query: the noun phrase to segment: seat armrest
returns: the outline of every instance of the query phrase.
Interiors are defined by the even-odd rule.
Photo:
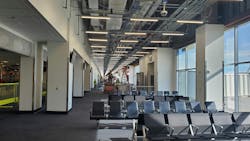
[[[214,126],[213,125],[214,128],[214,132],[216,136],[218,133],[222,133],[223,128],[224,127],[219,125],[213,124]],[[217,132],[216,128],[219,128],[219,132]]]
[[[146,138],[147,134],[148,130],[149,132],[149,128],[147,128],[144,124],[142,127],[143,137]]]
[[[193,124],[191,124],[191,127],[195,129],[195,133],[194,131],[193,136],[196,135],[199,129],[199,127]]]
[[[165,124],[165,128],[166,126],[168,128],[170,132],[170,136],[173,134],[174,130],[175,129],[167,124]]]

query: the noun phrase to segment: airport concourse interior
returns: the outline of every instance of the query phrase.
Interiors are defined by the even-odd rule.
[[[207,141],[211,140],[224,141],[250,141],[250,0],[0,0],[0,135],[0,141]]]

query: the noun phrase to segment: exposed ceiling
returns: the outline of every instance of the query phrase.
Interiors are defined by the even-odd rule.
[[[216,2],[240,4],[247,2],[243,0],[82,0],[82,12],[83,16],[97,16],[111,19],[95,19],[83,18],[83,21],[87,28],[87,31],[102,31],[105,33],[99,34],[87,33],[92,50],[92,55],[100,69],[106,74],[116,69],[132,63],[141,57],[157,48],[164,48],[168,47],[173,48],[178,48],[188,43],[194,42],[195,36],[195,29],[202,24],[179,23],[177,20],[184,20],[201,21],[202,23],[224,23],[219,20],[218,8]],[[132,21],[131,18],[150,19],[156,19],[158,22]],[[181,33],[180,37],[171,35],[165,36],[161,33]],[[162,41],[169,41],[166,43],[152,43],[153,40]],[[120,40],[137,40],[133,43],[129,42],[125,43]],[[163,12],[164,6],[168,13],[164,15]],[[133,35],[127,35],[126,32],[133,32]],[[144,35],[135,35],[135,33],[144,33]],[[104,39],[100,41],[94,39]],[[149,48],[145,49],[145,47],[153,47]]]
[[[58,41],[63,41],[64,39],[60,36],[56,30],[52,28],[49,24],[36,10],[28,1],[29,0],[0,0],[0,23],[21,34],[32,40],[39,41],[52,41],[50,40]]]
[[[109,33],[107,34],[88,34],[89,39],[105,39],[102,41],[91,40],[89,42],[92,47],[93,54],[92,55],[97,64],[104,73],[107,73],[115,69],[131,63],[139,58],[155,49],[156,48],[146,49],[142,47],[175,47],[178,40],[183,39],[189,40],[190,35],[193,36],[191,30],[197,27],[197,24],[181,24],[176,22],[176,20],[204,20],[201,15],[204,8],[207,3],[207,0],[102,0],[104,1],[96,0],[83,0],[82,9],[83,15],[109,17],[109,20],[91,19],[84,19],[84,23],[88,27],[87,31],[104,31]],[[150,19],[157,19],[157,22],[131,21],[131,18]],[[163,36],[164,31],[165,32],[183,33],[183,36]],[[146,35],[127,35],[126,32],[144,33]],[[162,13],[165,3],[166,1],[166,10],[169,14],[163,15]],[[168,41],[165,43],[152,43],[153,40],[160,41]],[[137,42],[123,42],[120,40],[134,40]]]

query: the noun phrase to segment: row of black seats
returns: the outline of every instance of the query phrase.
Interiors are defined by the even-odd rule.
[[[216,113],[193,113],[185,114],[181,113],[159,114],[143,114],[144,123],[143,124],[143,136],[151,140],[179,139],[195,139],[197,138],[201,140],[219,138],[227,139],[232,138],[250,138],[250,113],[233,113],[233,114],[222,112]]]
[[[154,100],[155,101],[171,101],[180,100],[189,101],[189,98],[188,97],[180,96],[160,96],[158,95],[150,97],[139,95],[109,95],[109,96],[108,100],[111,101],[123,101],[127,102],[136,101]]]
[[[143,101],[141,106],[135,101],[126,102],[125,105],[120,101],[110,101],[109,104],[109,108],[107,111],[107,105],[105,110],[105,102],[99,101],[97,101],[93,102],[92,110],[91,114],[90,119],[96,119],[117,118],[115,119],[127,118],[131,119],[132,118],[136,119],[140,113],[159,113],[166,114],[172,112],[180,113],[199,112],[203,112],[203,111],[199,102],[191,102],[189,103],[191,106],[189,110],[187,110],[185,101],[174,101],[174,108],[171,108],[170,103],[169,101],[160,101],[156,102],[151,100],[146,100],[148,101]],[[207,108],[208,112],[216,112],[217,110],[214,102],[206,102],[205,104]]]

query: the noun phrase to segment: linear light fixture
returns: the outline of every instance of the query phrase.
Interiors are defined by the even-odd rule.
[[[151,43],[169,43],[169,41],[162,41],[158,40],[160,41],[156,40],[152,40],[154,41],[151,41]]]
[[[92,52],[98,52],[105,53],[107,51],[103,50],[92,50]]]
[[[147,50],[157,49],[157,47],[142,47],[142,49],[149,49]]]
[[[175,22],[180,23],[194,24],[203,24],[204,22],[203,21],[193,20],[178,20]]]
[[[149,22],[158,22],[160,20],[156,19],[152,19],[138,18],[130,18],[130,21],[136,21]]]
[[[162,35],[167,36],[184,36],[186,34],[182,33],[177,33],[171,32],[173,33],[168,32],[170,33],[162,33]]]
[[[94,53],[91,55],[96,56],[105,56],[105,54],[98,53]]]
[[[145,55],[141,54],[135,54],[131,56],[135,57],[143,57]]]
[[[128,51],[115,51],[115,53],[128,53]]]
[[[117,56],[115,57],[120,56],[126,56],[126,54],[118,54],[114,53],[116,54],[112,54],[112,56]]]
[[[143,36],[147,35],[147,33],[141,32],[126,32],[123,34],[128,35],[134,35]]]
[[[91,48],[106,48],[108,46],[96,46],[92,45]]]
[[[149,52],[146,52],[138,51],[135,53],[144,54],[149,54]]]
[[[118,46],[117,49],[132,49],[132,47],[131,47],[127,46],[129,47],[123,46]]]
[[[109,40],[105,39],[99,39],[93,38],[89,38],[89,42],[90,41],[103,42],[107,42]]]
[[[120,40],[121,43],[138,43],[138,40]]]
[[[104,31],[87,31],[84,33],[93,34],[108,34],[108,32]]]
[[[82,19],[93,19],[106,20],[110,20],[111,18],[110,17],[100,16],[81,16]]]

